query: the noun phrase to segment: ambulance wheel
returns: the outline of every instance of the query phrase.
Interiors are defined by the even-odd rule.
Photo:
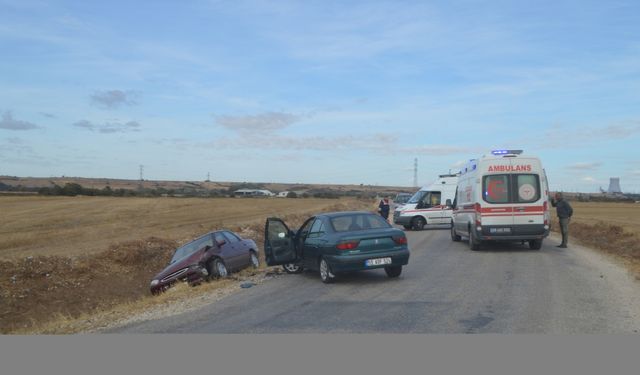
[[[541,239],[537,239],[533,240],[529,240],[529,248],[533,250],[539,250],[541,249],[543,240]]]
[[[419,216],[418,216],[412,219],[412,226],[414,230],[423,230],[425,225],[426,225],[426,221],[423,217]]]
[[[469,229],[469,246],[472,251],[476,251],[480,250],[480,241],[476,240],[474,231],[470,228]]]
[[[461,241],[461,236],[456,233],[453,223],[452,222],[450,230],[451,232],[451,237],[452,241],[457,242]]]

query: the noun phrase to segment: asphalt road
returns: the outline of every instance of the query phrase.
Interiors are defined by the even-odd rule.
[[[518,244],[495,244],[479,252],[470,251],[465,242],[453,243],[447,229],[432,229],[419,232],[407,232],[411,253],[410,261],[399,278],[389,280],[382,269],[346,275],[335,284],[322,284],[317,274],[283,275],[229,296],[199,310],[171,317],[129,325],[109,332],[166,333],[481,333],[636,333],[640,330],[640,282],[633,279],[625,270],[592,251],[574,245],[568,249],[558,249],[553,238],[546,240],[540,252]]]

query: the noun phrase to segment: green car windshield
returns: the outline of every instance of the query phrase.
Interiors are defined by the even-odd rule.
[[[351,215],[332,217],[330,220],[333,228],[335,232],[345,232],[372,229],[391,228],[390,224],[379,215],[367,214],[355,214]]]

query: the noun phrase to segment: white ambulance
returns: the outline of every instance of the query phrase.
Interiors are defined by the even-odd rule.
[[[450,224],[452,215],[452,203],[455,198],[455,194],[458,178],[458,174],[447,174],[445,175],[440,175],[438,179],[430,185],[422,188],[411,197],[406,204],[397,208],[394,212],[393,220],[395,224],[403,225],[405,229],[422,230],[426,225],[445,224]]]
[[[539,158],[522,154],[522,150],[494,150],[491,155],[472,160],[462,169],[458,182],[456,197],[454,201],[453,220],[451,228],[451,237],[453,241],[460,241],[462,236],[467,237],[471,250],[479,250],[482,241],[527,241],[531,249],[537,250],[541,248],[543,240],[549,233],[548,180]]]

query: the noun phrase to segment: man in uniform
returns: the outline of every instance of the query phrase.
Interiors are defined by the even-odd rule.
[[[569,203],[565,200],[562,193],[558,192],[555,195],[555,199],[552,199],[551,203],[553,207],[556,207],[557,217],[558,215],[562,237],[562,243],[556,247],[563,248],[567,248],[568,239],[569,233],[569,225],[573,210]]]

